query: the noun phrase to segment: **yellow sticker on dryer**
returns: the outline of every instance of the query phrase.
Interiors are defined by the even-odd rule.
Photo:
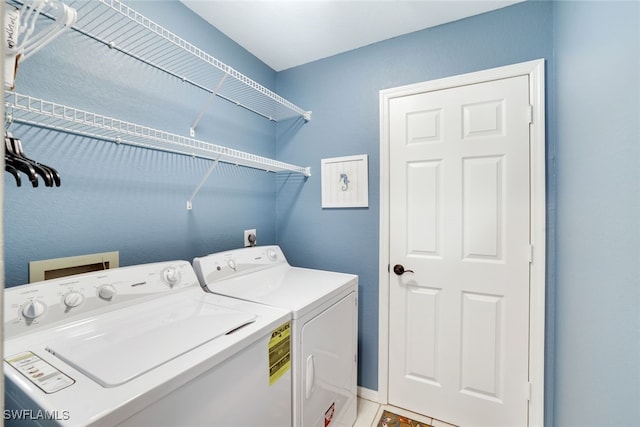
[[[269,384],[272,385],[288,371],[291,369],[291,337],[290,322],[287,322],[273,331],[268,344],[269,362]]]

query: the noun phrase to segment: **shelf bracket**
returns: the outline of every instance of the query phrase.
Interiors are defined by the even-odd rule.
[[[215,169],[218,166],[221,155],[220,153],[216,158],[213,163],[209,169],[205,174],[200,182],[190,197],[186,204],[187,210],[192,210],[192,201],[211,174]]]
[[[225,73],[218,83],[216,87],[212,92],[206,104],[201,111],[190,128],[189,134],[193,139],[195,136],[195,130],[207,110],[208,110],[216,96],[219,92],[225,80],[229,74]]]

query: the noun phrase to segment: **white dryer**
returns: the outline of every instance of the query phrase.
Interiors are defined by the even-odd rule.
[[[193,259],[193,266],[203,287],[209,292],[290,310],[292,317],[293,425],[297,427],[323,427],[352,426],[356,419],[357,403],[357,311],[358,279],[357,275],[294,267],[289,265],[279,246],[248,247]]]
[[[291,425],[291,371],[287,369],[290,355],[289,333],[291,314],[284,310],[203,292],[191,265],[185,261],[171,261],[102,271],[8,288],[4,292],[4,322],[5,422],[9,425],[115,426],[284,426]]]

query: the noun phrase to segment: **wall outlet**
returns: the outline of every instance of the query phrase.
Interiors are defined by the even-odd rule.
[[[250,229],[248,230],[244,230],[244,246],[247,247],[251,246],[255,246],[257,242],[257,234],[256,229]]]

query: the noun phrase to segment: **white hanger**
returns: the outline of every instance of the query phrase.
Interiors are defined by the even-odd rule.
[[[5,11],[4,28],[6,35],[5,39],[7,44],[5,52],[5,87],[13,89],[17,67],[19,62],[29,57],[54,39],[64,30],[72,26],[77,18],[77,11],[58,0],[25,0],[20,9],[7,7]],[[49,15],[52,19],[43,24],[43,19],[38,24],[38,19],[41,13]]]
[[[48,43],[58,36],[60,32],[73,25],[77,18],[76,10],[56,0],[35,0],[38,4],[43,6],[38,13],[43,12],[48,5],[49,7],[45,12],[55,18],[48,27],[38,32],[32,37],[25,39],[23,46],[23,59],[33,54]],[[30,24],[29,35],[33,33],[32,27],[36,26],[34,18]]]

